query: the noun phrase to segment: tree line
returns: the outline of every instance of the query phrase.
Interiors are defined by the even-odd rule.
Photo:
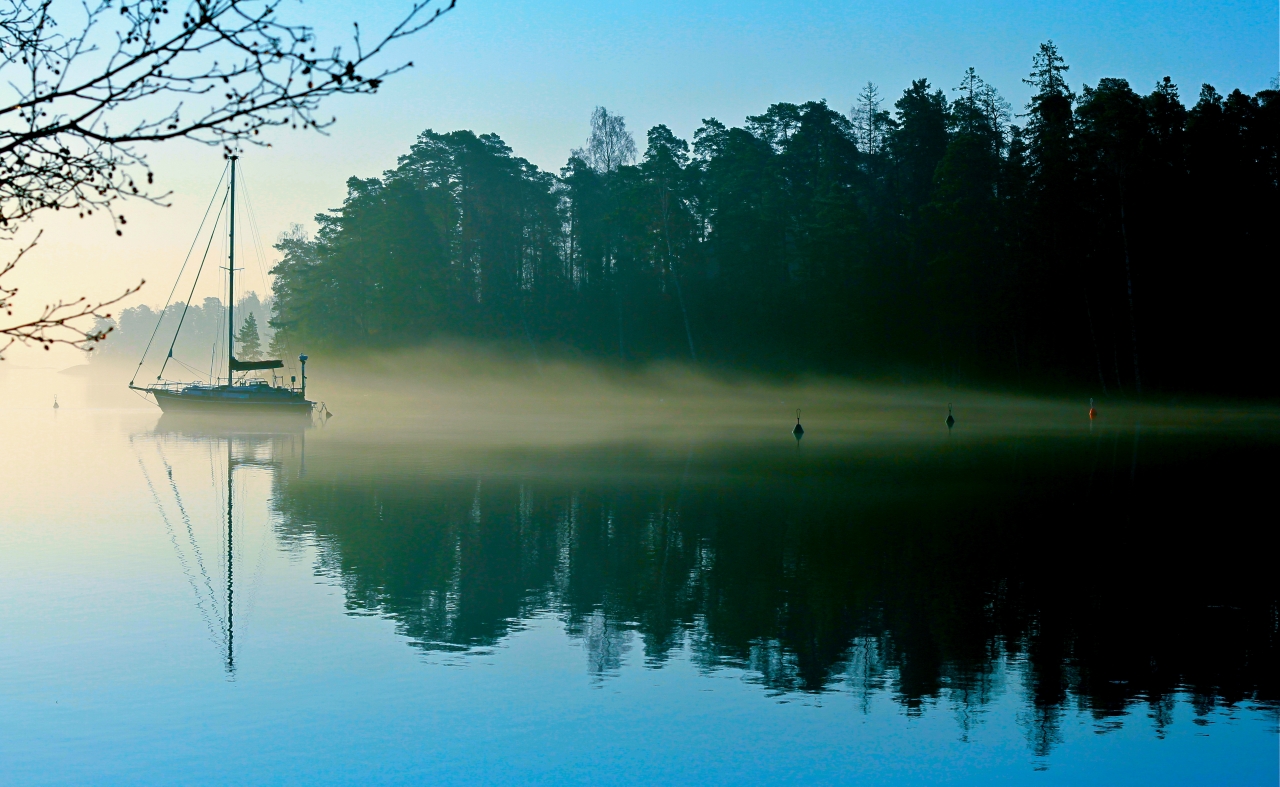
[[[226,310],[223,300],[207,296],[201,304],[176,301],[163,310],[156,310],[144,304],[122,310],[117,318],[100,317],[95,321],[92,331],[111,335],[89,355],[91,360],[136,363],[141,362],[145,351],[147,365],[141,370],[147,379],[154,375],[170,351],[177,368],[169,367],[181,377],[180,368],[189,376],[225,377]],[[262,359],[264,342],[273,342],[274,336],[264,329],[272,312],[271,298],[264,301],[253,291],[236,301],[236,357],[243,361]]]
[[[338,349],[404,346],[439,337],[477,338],[630,363],[666,359],[790,373],[811,371],[961,382],[1087,387],[1107,396],[1148,390],[1265,394],[1263,365],[1274,265],[1267,262],[1280,191],[1280,90],[1223,95],[1207,84],[1189,109],[1168,77],[1144,95],[1116,77],[1073,91],[1065,61],[1050,41],[1040,46],[1027,81],[1035,92],[1020,114],[971,68],[949,92],[917,79],[891,106],[869,82],[848,115],[820,101],[775,104],[737,128],[707,118],[689,142],[661,124],[649,130],[642,155],[620,116],[597,107],[588,139],[557,175],[539,170],[492,134],[424,131],[394,169],[377,178],[350,178],[343,207],[318,216],[314,238],[297,226],[279,239],[272,323],[280,346]]]

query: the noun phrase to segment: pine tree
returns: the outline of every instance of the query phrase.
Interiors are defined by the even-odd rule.
[[[268,346],[268,351],[271,357],[276,358],[282,358],[290,354],[290,350],[288,344],[288,334],[284,331],[277,330],[272,336]]]
[[[244,361],[255,361],[262,360],[261,345],[256,318],[251,312],[242,325],[235,338],[239,348],[238,359]]]
[[[878,155],[884,151],[891,120],[888,111],[881,109],[883,102],[877,85],[868,81],[859,94],[857,101],[850,114],[859,150],[870,155]]]
[[[1080,274],[1079,265],[1086,255],[1079,247],[1083,239],[1077,229],[1080,225],[1076,151],[1073,145],[1075,130],[1074,104],[1076,97],[1066,81],[1067,65],[1051,40],[1041,45],[1033,60],[1032,73],[1024,82],[1036,90],[1027,106],[1025,136],[1031,177],[1028,212],[1031,221],[1027,264],[1020,266],[1022,295],[1029,313],[1039,314],[1028,335],[1031,352],[1045,368],[1092,368],[1079,337],[1087,336],[1088,309],[1077,289],[1063,287],[1063,282],[1074,282]]]
[[[942,91],[931,88],[927,79],[914,80],[895,105],[897,112],[897,121],[888,141],[888,147],[896,168],[896,178],[909,215],[927,202],[932,190],[934,173],[946,150],[949,139],[947,131],[948,107],[946,98]]]

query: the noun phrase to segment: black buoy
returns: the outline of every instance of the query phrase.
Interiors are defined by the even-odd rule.
[[[798,442],[804,435],[804,430],[800,423],[800,409],[797,409],[797,421],[792,431],[793,435]]]
[[[60,407],[57,400],[57,395],[55,394],[53,405],[53,409],[59,409]]]
[[[945,422],[949,430],[954,426],[955,422],[952,411],[952,405],[950,402],[948,405],[948,415]]]

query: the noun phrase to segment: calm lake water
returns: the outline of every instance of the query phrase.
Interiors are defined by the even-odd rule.
[[[1275,420],[1179,428],[1117,417],[1058,429],[996,430],[962,419],[950,436],[934,411],[878,439],[825,442],[820,417],[797,447],[783,408],[776,439],[612,440],[536,445],[357,432],[337,418],[321,429],[227,428],[166,420],[149,410],[18,404],[7,409],[0,491],[0,782],[7,784],[1145,784],[1277,784],[1277,599],[1274,540]]]

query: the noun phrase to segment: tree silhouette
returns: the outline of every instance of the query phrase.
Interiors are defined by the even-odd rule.
[[[667,359],[795,374],[813,371],[961,382],[1081,388],[1090,396],[1185,390],[1266,395],[1267,293],[1275,292],[1266,228],[1280,206],[1280,91],[1223,95],[1207,85],[1189,110],[1167,78],[1143,96],[1118,78],[1072,90],[1064,57],[1047,41],[1032,57],[1032,97],[1021,117],[973,68],[961,74],[951,96],[919,78],[885,111],[872,84],[848,118],[821,101],[773,104],[736,127],[708,117],[688,142],[655,125],[639,162],[622,118],[597,107],[587,142],[555,176],[520,159],[494,134],[423,132],[397,167],[380,178],[351,179],[343,208],[320,216],[316,238],[283,237],[275,282],[274,341],[320,347],[406,345],[446,336],[496,340],[538,352],[541,346],[627,363]]]
[[[257,361],[262,359],[261,344],[256,317],[251,312],[244,321],[234,337],[238,347],[238,359],[244,361]]]

